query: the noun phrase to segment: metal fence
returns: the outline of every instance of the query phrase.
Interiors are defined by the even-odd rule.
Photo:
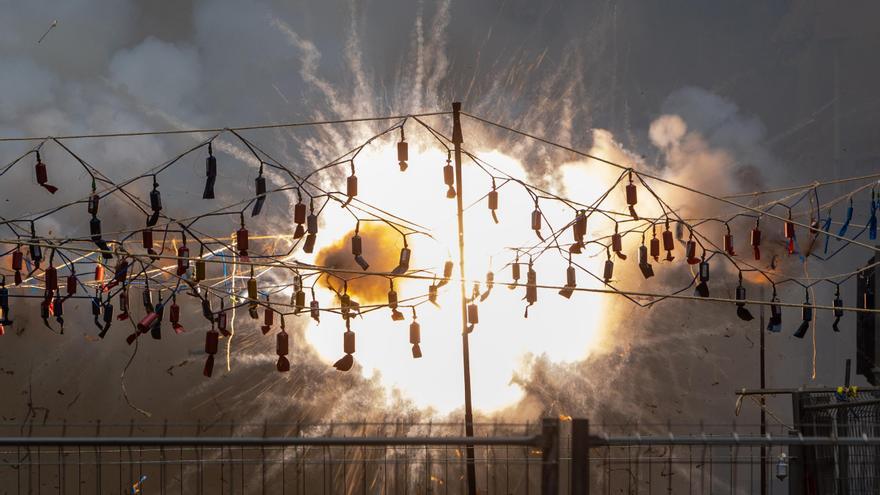
[[[132,493],[181,494],[455,494],[466,493],[464,445],[474,445],[477,483],[481,493],[515,494],[552,493],[547,483],[558,478],[558,421],[552,420],[537,424],[496,424],[475,426],[476,436],[468,440],[460,433],[461,425],[388,423],[264,425],[109,425],[98,422],[84,425],[47,425],[6,433],[0,440],[0,494],[128,494]]]
[[[873,494],[880,493],[880,446],[865,444],[850,445],[827,445],[795,447],[794,454],[805,460],[793,473],[792,484],[797,490],[812,493],[833,493],[841,495]],[[853,397],[831,391],[800,391],[792,394],[794,417],[794,426],[800,434],[812,436],[863,437],[876,438],[880,432],[880,393],[875,391],[863,392]]]
[[[877,493],[877,491],[853,491],[850,487],[864,483],[863,473],[875,470],[876,456],[838,456],[835,461],[838,470],[813,472],[815,483],[803,484],[803,475],[810,470],[811,457],[804,452],[863,452],[880,448],[880,438],[866,432],[850,436],[793,434],[785,428],[767,435],[707,432],[686,434],[673,434],[670,428],[666,434],[597,435],[589,433],[589,422],[575,419],[571,429],[571,454],[562,458],[562,470],[569,472],[569,493],[626,494],[686,494],[830,494]],[[766,483],[762,493],[762,463],[765,467]],[[768,450],[763,462],[761,448]]]
[[[873,426],[855,436],[791,434],[781,429],[765,435],[739,435],[728,430],[700,428],[700,433],[674,434],[668,425],[664,434],[620,433],[604,426],[600,434],[591,431],[588,420],[545,419],[541,423],[475,425],[476,437],[464,438],[461,425],[385,423],[306,424],[109,425],[98,422],[84,425],[64,424],[8,428],[0,437],[0,494],[294,494],[467,494],[465,445],[474,445],[478,494],[756,494],[761,492],[761,447],[766,448],[767,493],[855,493],[852,482],[876,464],[876,456],[854,455],[862,449],[877,450],[880,442]],[[797,484],[809,470],[810,452],[835,452],[836,472],[817,470],[817,485]],[[662,431],[661,425],[648,430]]]

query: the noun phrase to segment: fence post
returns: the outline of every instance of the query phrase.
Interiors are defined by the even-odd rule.
[[[570,484],[571,490],[571,495],[588,495],[590,488],[589,442],[589,419],[576,418],[572,420],[571,445],[571,468],[570,472],[571,476]]]
[[[788,485],[789,493],[793,494],[806,493],[804,482],[804,478],[806,469],[805,460],[806,448],[801,445],[793,445],[789,447],[789,456]],[[789,431],[789,436],[796,436],[804,431],[801,414],[801,401],[802,395],[799,391],[791,394],[792,402],[793,426],[795,431]]]
[[[542,495],[558,495],[559,485],[559,426],[560,420],[557,418],[543,418],[542,423],[542,466],[541,491]]]

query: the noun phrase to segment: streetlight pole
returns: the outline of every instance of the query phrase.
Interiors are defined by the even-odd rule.
[[[760,346],[759,351],[760,387],[762,390],[766,388],[765,375],[765,306],[761,305],[760,309],[759,330],[759,340]],[[761,495],[767,495],[768,482],[767,473],[767,448],[763,444],[760,451],[761,463]],[[764,438],[766,431],[765,396],[762,394],[760,398],[760,435]],[[765,296],[765,289],[763,285],[761,287],[761,299],[764,300]]]
[[[461,102],[453,102],[452,106],[453,114],[453,126],[452,139],[454,147],[454,153],[456,188],[456,201],[457,211],[461,302],[463,371],[464,377],[465,411],[465,432],[467,438],[474,437],[470,368],[468,324],[467,317],[467,297],[465,283],[465,253],[462,175],[461,145],[463,141],[460,119]],[[475,453],[473,444],[467,444],[466,449],[466,468],[468,495],[476,495]]]

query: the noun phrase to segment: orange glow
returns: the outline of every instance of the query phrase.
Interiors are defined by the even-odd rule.
[[[401,235],[390,227],[383,223],[370,222],[361,224],[359,234],[363,240],[363,256],[368,261],[370,271],[388,272],[394,269],[398,263],[400,250],[403,246]],[[371,304],[385,302],[390,283],[387,278],[379,276],[364,276],[351,273],[334,272],[333,276],[322,276],[321,285],[338,293],[342,292],[343,281],[348,281],[348,294],[361,304]],[[351,252],[350,238],[356,233],[352,230],[346,233],[335,242],[319,251],[315,259],[316,264],[327,267],[348,270],[361,270]]]

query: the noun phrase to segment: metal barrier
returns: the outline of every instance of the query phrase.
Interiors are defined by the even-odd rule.
[[[809,460],[802,452],[812,449],[828,449],[838,451],[850,449],[880,449],[880,438],[863,433],[859,436],[749,435],[728,434],[662,435],[599,436],[590,434],[587,420],[574,419],[572,423],[571,456],[562,458],[562,465],[570,464],[570,494],[598,493],[603,494],[673,493],[680,494],[733,493],[761,493],[761,446],[768,449],[767,471],[770,475],[768,493],[784,494],[789,493],[877,493],[865,491],[813,490],[801,484],[798,477]],[[865,459],[850,456],[845,465],[839,464],[839,472],[863,472],[874,467],[876,458]],[[829,484],[839,479],[831,476]],[[827,486],[821,483],[812,486]]]
[[[819,493],[834,493],[840,495],[873,494],[880,492],[880,446],[873,444],[857,444],[853,445],[833,444],[835,445],[797,446],[793,453],[805,460],[792,474],[792,488],[797,491]],[[850,397],[830,391],[800,391],[792,393],[795,430],[802,435],[848,437],[862,436],[877,437],[880,432],[880,394],[875,391],[863,391]]]
[[[462,425],[375,423],[296,425],[290,434],[273,434],[273,430],[287,430],[291,425],[262,425],[262,436],[241,435],[242,425],[227,425],[238,434],[215,435],[226,425],[196,426],[195,435],[167,435],[188,426],[164,426],[162,435],[142,435],[141,430],[154,430],[156,426],[90,424],[91,434],[86,436],[81,425],[40,426],[28,436],[0,436],[0,493],[117,494],[121,493],[214,494],[397,494],[420,493],[453,494],[467,493],[464,447],[474,445],[478,493],[521,494],[558,492],[559,420],[549,419],[539,425],[475,425],[476,437],[450,434]],[[56,427],[62,430],[47,434]]]
[[[505,424],[475,425],[476,437],[464,437],[461,425],[384,423],[222,425],[161,425],[161,434],[151,434],[158,426],[100,424],[20,427],[18,436],[0,435],[0,493],[117,494],[121,493],[210,494],[460,494],[467,493],[465,445],[474,445],[478,494],[761,493],[761,447],[770,450],[765,465],[770,478],[768,493],[856,493],[853,483],[837,484],[851,491],[815,491],[799,483],[811,460],[803,452],[838,452],[835,480],[846,479],[841,473],[862,473],[875,469],[876,457],[842,456],[838,453],[880,449],[880,437],[870,435],[873,426],[854,436],[787,434],[748,435],[707,433],[682,435],[672,433],[648,435],[595,435],[586,419],[544,419],[540,425]],[[246,434],[249,428],[262,430],[260,435]]]

